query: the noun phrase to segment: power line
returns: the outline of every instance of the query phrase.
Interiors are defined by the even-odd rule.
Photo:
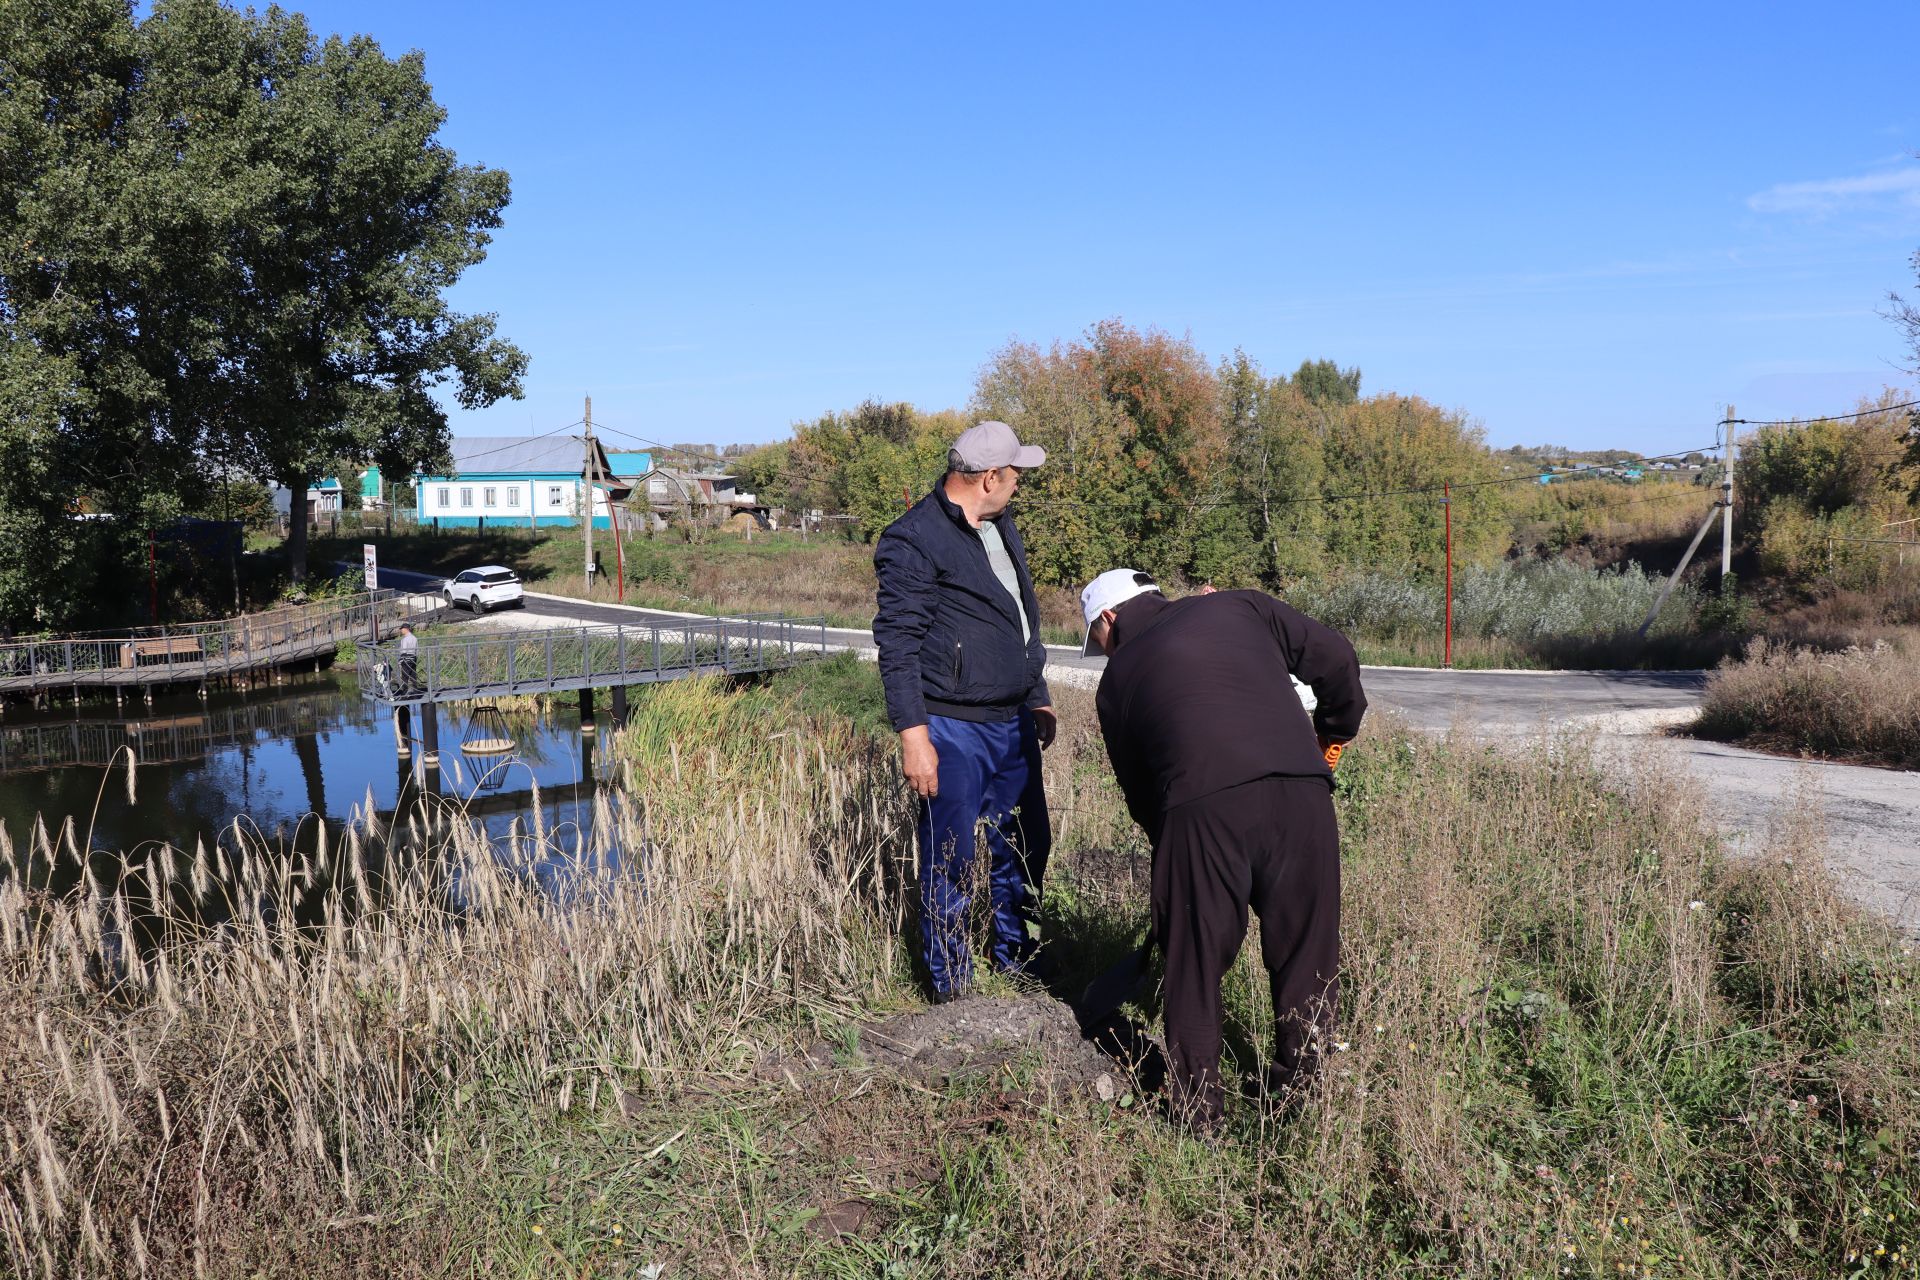
[[[1844,421],[1890,413],[1898,410],[1920,406],[1920,398],[1896,404],[1845,414],[1833,414],[1777,420],[1753,420],[1741,418],[1724,419],[1723,424],[1759,426],[1789,426],[1821,421]]]
[[[632,432],[610,427],[603,423],[596,423],[596,429],[601,431],[619,435],[661,451],[713,462],[723,467],[736,465],[739,459],[729,459],[719,455],[675,445],[667,444],[660,441],[640,436]]]

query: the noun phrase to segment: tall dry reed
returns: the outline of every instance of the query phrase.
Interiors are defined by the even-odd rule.
[[[33,850],[0,849],[0,865],[67,866],[76,889],[56,897],[17,873],[0,882],[0,1253],[20,1276],[246,1274],[289,1264],[276,1250],[315,1227],[362,1220],[369,1176],[398,1169],[430,1180],[447,1159],[432,1118],[472,1107],[478,1091],[506,1092],[555,1116],[583,1113],[727,1066],[749,1034],[759,1040],[822,1012],[842,1017],[881,993],[893,975],[900,796],[876,788],[857,744],[831,726],[799,724],[754,748],[751,777],[725,772],[728,740],[695,732],[655,750],[655,717],[695,725],[734,704],[711,683],[680,687],[642,708],[625,763],[635,802],[597,805],[595,842],[572,859],[539,821],[504,855],[451,805],[384,829],[364,815],[312,854],[290,859],[239,828],[216,848],[156,853],[108,875],[41,831]]]

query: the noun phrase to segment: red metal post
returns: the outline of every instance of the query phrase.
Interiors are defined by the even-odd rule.
[[[616,573],[617,595],[619,602],[624,603],[624,576],[623,539],[618,522],[617,507],[610,494],[608,500],[611,527],[615,536],[616,556]]]
[[[1443,505],[1445,516],[1445,627],[1443,667],[1451,668],[1451,659],[1453,611],[1452,586],[1453,572],[1450,483],[1443,485]]]

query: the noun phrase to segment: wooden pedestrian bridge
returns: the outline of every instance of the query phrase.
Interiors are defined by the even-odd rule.
[[[530,694],[616,689],[706,675],[733,675],[777,671],[828,652],[825,620],[766,615],[739,617],[649,621],[634,625],[575,625],[538,630],[518,629],[474,633],[470,628],[419,637],[417,653],[410,664],[395,641],[360,646],[355,660],[362,694],[384,706],[399,707]]]
[[[209,622],[143,627],[28,638],[0,645],[0,694],[34,695],[95,689],[121,695],[185,684],[204,686],[219,680],[241,678],[332,655],[343,641],[368,642],[393,633],[403,620],[423,624],[446,609],[441,596],[384,589]]]

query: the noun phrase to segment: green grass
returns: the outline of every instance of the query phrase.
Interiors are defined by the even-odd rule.
[[[581,599],[712,615],[776,612],[824,619],[831,626],[865,630],[873,623],[875,588],[871,547],[835,535],[802,537],[795,532],[756,533],[751,543],[736,533],[712,531],[693,544],[672,533],[649,538],[630,536],[623,542],[626,587],[623,598],[610,581],[616,567],[611,534],[596,531],[595,544],[608,577],[589,591],[584,584],[582,540],[578,530],[542,529],[415,531],[384,537],[372,534],[383,566],[445,576],[483,563],[500,563],[516,570],[529,590]],[[1048,644],[1077,645],[1082,639],[1072,592],[1042,591],[1042,640]],[[363,539],[358,534],[336,538],[315,537],[311,552],[314,562],[358,562]]]

